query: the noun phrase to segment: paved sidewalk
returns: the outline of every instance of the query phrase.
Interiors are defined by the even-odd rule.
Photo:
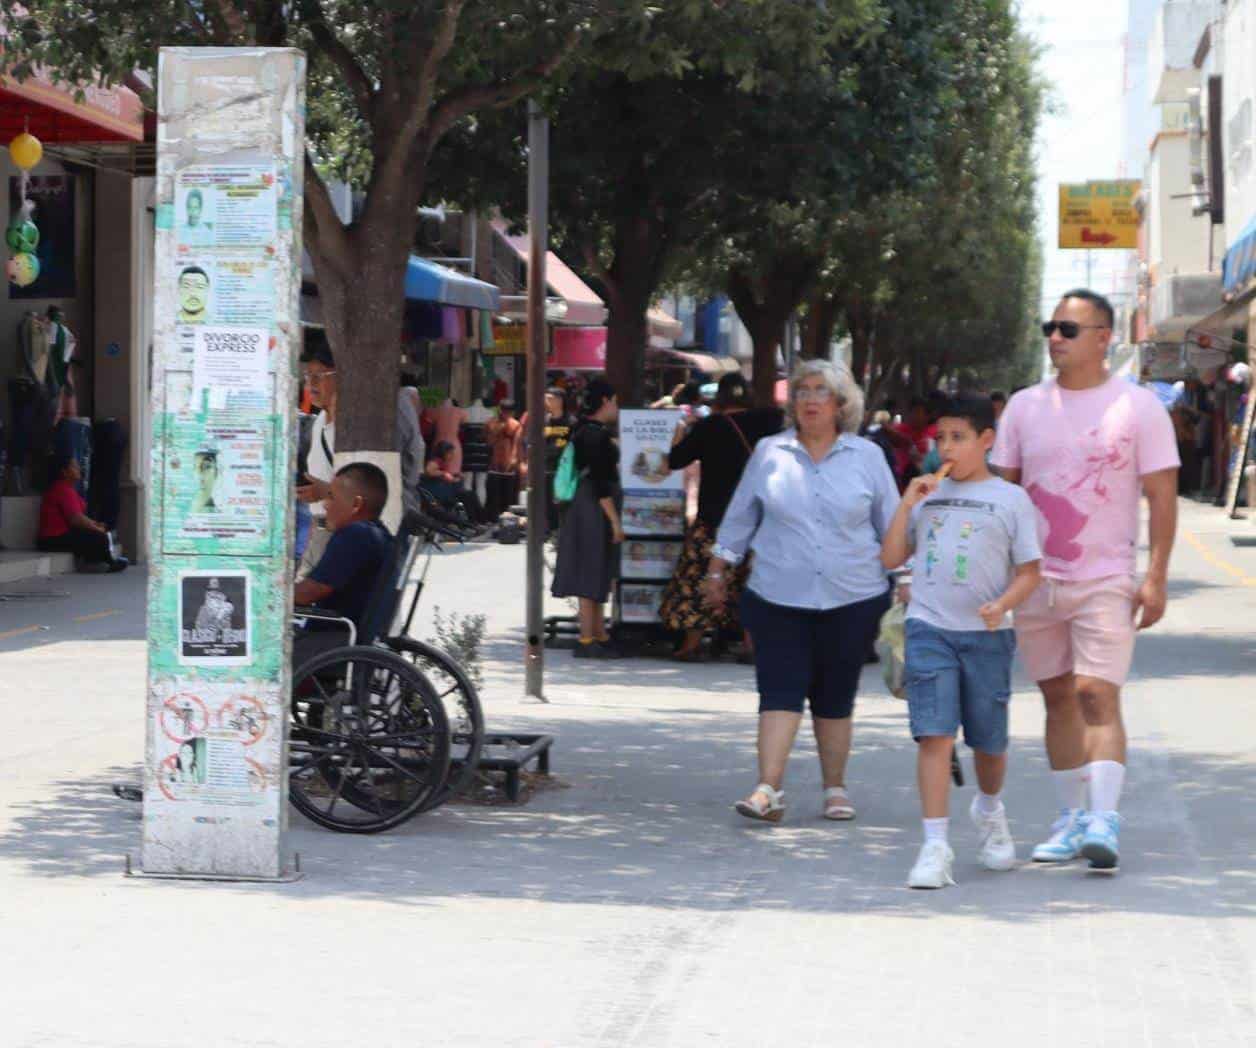
[[[790,771],[788,819],[776,829],[737,820],[728,806],[754,783],[754,698],[749,668],[640,660],[592,665],[549,653],[549,707],[521,703],[522,547],[474,547],[438,560],[424,606],[489,615],[487,706],[491,723],[555,731],[554,771],[564,784],[519,809],[451,805],[382,837],[333,836],[294,817],[290,839],[308,874],[300,884],[270,887],[129,881],[120,876],[122,855],[138,845],[138,812],[108,796],[107,783],[135,772],[143,741],[143,588],[140,576],[56,579],[45,585],[72,598],[0,603],[0,781],[9,802],[0,818],[0,1046],[298,1046],[302,1045],[743,1046],[1256,1046],[1256,772],[1252,706],[1256,645],[1256,549],[1232,548],[1219,512],[1186,504],[1167,622],[1141,641],[1127,706],[1132,750],[1121,873],[1115,878],[1031,865],[1005,875],[979,871],[965,814],[971,787],[955,796],[956,889],[916,894],[901,887],[919,840],[911,745],[902,704],[886,696],[874,668],[865,675],[851,776],[860,819],[849,825],[823,823],[813,745],[804,738]],[[1014,703],[1010,811],[1022,853],[1040,834],[1053,808],[1036,694],[1021,680]]]

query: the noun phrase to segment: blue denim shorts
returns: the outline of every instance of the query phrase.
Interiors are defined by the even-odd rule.
[[[1002,754],[1008,746],[1008,708],[1011,692],[1011,667],[1016,645],[1014,630],[978,631],[951,631],[939,629],[916,618],[906,622],[906,652],[905,683],[908,697],[910,726],[913,737],[954,736],[962,724],[966,745],[983,753]]]

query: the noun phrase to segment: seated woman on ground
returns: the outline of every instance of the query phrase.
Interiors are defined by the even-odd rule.
[[[54,481],[42,496],[36,545],[39,550],[47,552],[70,552],[84,565],[107,565],[109,572],[120,572],[130,564],[125,557],[113,556],[107,526],[86,516],[86,504],[76,487],[82,475],[77,460],[64,454],[54,461]]]

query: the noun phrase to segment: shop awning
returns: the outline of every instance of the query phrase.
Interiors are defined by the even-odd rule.
[[[1256,217],[1253,217],[1235,243],[1226,253],[1223,263],[1223,274],[1222,285],[1226,294],[1235,295],[1244,291],[1256,275]]]
[[[91,85],[82,85],[83,99],[78,101],[74,86],[57,83],[44,71],[38,70],[22,81],[0,75],[0,144],[6,144],[29,126],[29,131],[47,145],[62,143],[140,142],[144,140],[143,105],[138,95],[123,86],[107,88]]]
[[[478,310],[495,311],[500,308],[500,293],[497,287],[431,261],[412,255],[409,260],[405,280],[405,295],[408,300],[429,302]]]
[[[673,349],[659,349],[655,348],[650,351],[650,359],[665,366],[686,367],[717,378],[725,374],[740,370],[740,364],[735,358],[704,353]]]
[[[553,252],[548,252],[546,260],[546,282],[548,291],[562,299],[567,308],[561,323],[575,327],[595,327],[604,324],[607,318],[607,310],[602,300],[590,287]],[[503,219],[497,218],[492,221],[493,230],[526,267],[530,252],[530,244],[527,235],[514,236],[508,232],[509,226]]]
[[[684,330],[684,324],[661,309],[654,308],[649,310],[647,317],[649,332],[650,344],[656,348],[671,349],[677,339],[682,337]]]
[[[553,329],[553,350],[545,362],[548,370],[570,371],[604,371],[606,366],[607,329],[601,326],[580,328],[562,327]]]

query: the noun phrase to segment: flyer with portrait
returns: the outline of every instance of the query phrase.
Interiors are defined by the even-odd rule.
[[[165,432],[162,509],[162,548],[164,553],[213,553],[242,556],[263,556],[269,554],[278,538],[272,526],[271,502],[280,494],[275,490],[277,453],[275,443],[276,419],[259,406],[258,393],[226,393],[224,405],[213,410],[186,410],[191,401],[192,375],[170,375],[167,390],[172,409],[164,414]]]
[[[204,248],[228,248],[272,246],[276,238],[278,196],[274,162],[213,165],[194,165],[178,171],[175,190],[175,239],[179,253]]]

